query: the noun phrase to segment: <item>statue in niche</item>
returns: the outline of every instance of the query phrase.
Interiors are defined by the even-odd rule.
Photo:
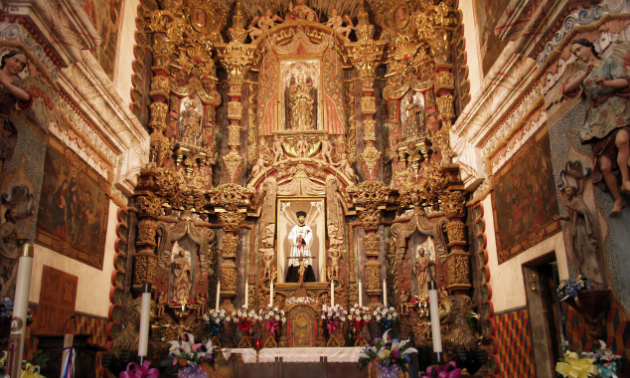
[[[201,134],[201,125],[202,119],[201,115],[197,111],[197,103],[196,99],[189,99],[185,104],[185,109],[182,113],[181,122],[183,128],[182,139],[190,143],[194,143]]]
[[[0,64],[0,132],[2,136],[0,139],[0,171],[1,173],[3,162],[11,159],[17,143],[17,129],[9,120],[9,115],[12,109],[15,109],[16,102],[20,109],[28,109],[31,105],[33,101],[32,96],[30,95],[18,76],[25,68],[28,62],[24,53],[19,50],[12,50],[1,57]]]
[[[289,90],[290,128],[292,130],[315,130],[314,113],[314,105],[315,101],[312,95],[313,85],[310,78],[305,78],[303,73],[301,71],[297,76],[297,80],[290,85]]]
[[[177,324],[171,324],[170,327],[175,332],[176,336],[176,340],[181,343],[187,341],[188,337],[187,337],[186,333],[191,331],[191,327],[184,324],[184,320],[180,318]]]
[[[18,264],[19,252],[19,247],[28,239],[21,235],[16,224],[18,216],[17,210],[13,208],[8,208],[4,214],[5,222],[0,227],[0,255],[3,259],[0,259],[0,298],[8,297],[12,299],[14,295]]]
[[[274,27],[276,22],[283,22],[284,20],[276,14],[273,14],[271,9],[267,8],[264,15],[261,17],[256,17],[253,21],[248,30],[251,39],[254,40],[258,37],[263,34],[268,30]]]
[[[228,28],[228,34],[230,41],[234,42],[243,43],[248,36],[249,30],[244,28],[246,21],[242,10],[237,8],[235,15],[232,19],[232,27]]]
[[[418,297],[423,298],[428,298],[428,285],[427,287],[429,269],[430,265],[434,264],[425,253],[424,248],[420,247],[418,250],[418,256],[415,261],[412,269],[412,273],[416,276],[418,292]]]
[[[347,38],[349,38],[349,34],[354,28],[352,21],[348,15],[343,16],[343,17],[338,14],[338,10],[334,7],[331,12],[331,15],[326,25],[332,28],[335,32],[343,34]],[[344,28],[343,24],[345,22],[349,25]]]
[[[263,255],[264,269],[263,275],[263,279],[267,278],[271,279],[272,266],[272,262],[274,257],[273,253],[273,249],[270,253],[266,253]]]
[[[597,259],[598,243],[595,235],[594,218],[583,199],[578,194],[578,189],[573,186],[569,186],[561,190],[561,199],[569,214],[568,216],[554,216],[554,220],[561,220],[569,222],[570,231],[572,238],[572,247],[575,258],[574,263],[578,273],[587,276],[595,284],[604,284],[601,281],[601,273],[599,272]]]
[[[331,264],[329,268],[331,272],[330,275],[333,278],[338,278],[339,276],[339,261],[342,257],[341,252],[337,247],[333,247],[329,249],[329,256],[331,260]]]
[[[192,272],[190,266],[190,262],[184,250],[180,250],[178,257],[174,259],[172,263],[173,281],[173,296],[176,301],[181,301],[179,300],[187,301],[189,298],[192,280]]]
[[[318,16],[317,16],[316,12],[304,4],[304,0],[297,0],[294,6],[292,0],[289,4],[289,12],[286,17],[287,21],[307,20],[313,22],[319,22]]]
[[[163,291],[161,291],[158,296],[158,298],[156,306],[157,310],[156,317],[163,317],[164,315],[165,306],[168,304],[168,300],[167,293]]]
[[[285,282],[299,282],[300,278],[299,270],[302,265],[303,271],[304,282],[315,282],[315,275],[311,265],[311,258],[310,247],[312,242],[313,234],[311,228],[305,224],[307,213],[303,211],[296,212],[298,224],[293,227],[288,235],[288,239],[291,246],[289,265]]]
[[[412,101],[405,109],[407,113],[407,124],[405,130],[405,137],[407,138],[416,137],[423,134],[424,126],[424,117],[423,110],[422,106]]]
[[[613,208],[609,215],[617,215],[627,203],[621,196],[621,191],[626,192],[630,193],[630,175],[628,161],[630,154],[630,104],[628,98],[630,91],[628,74],[624,63],[613,57],[602,60],[591,41],[581,38],[573,41],[570,48],[577,60],[585,64],[585,68],[569,79],[563,90],[563,94],[568,97],[576,97],[580,92],[580,87],[585,98],[591,105],[587,112],[586,119],[578,132],[582,144],[590,144],[594,156],[593,173],[593,183],[597,184],[603,180],[615,201]],[[617,168],[621,173],[621,190],[614,172]]]

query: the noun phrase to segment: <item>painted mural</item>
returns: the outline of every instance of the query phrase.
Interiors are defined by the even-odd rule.
[[[99,184],[97,173],[82,162],[69,150],[64,154],[49,145],[46,152],[44,180],[39,208],[36,242],[65,255],[102,270],[104,253],[108,207],[108,195]]]
[[[506,45],[508,41],[503,41],[496,36],[495,32],[495,28],[500,19],[511,0],[476,0],[475,5],[476,23],[480,40],[480,52],[482,64],[482,68],[484,76],[489,72],[492,66],[499,56]]]
[[[101,39],[101,44],[92,51],[97,60],[107,75],[112,79],[114,71],[118,37],[118,32],[122,15],[123,0],[80,0],[80,3],[92,22]]]
[[[559,215],[555,186],[552,169],[549,136],[545,135],[538,141],[532,140],[521,149],[519,156],[515,157],[511,168],[499,178],[492,195],[495,218],[495,227],[497,234],[497,247],[500,264],[529,248],[533,243],[537,243],[559,231],[559,224],[553,217]]]

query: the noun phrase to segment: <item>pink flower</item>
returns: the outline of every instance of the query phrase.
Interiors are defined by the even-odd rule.
[[[173,361],[173,365],[177,365],[178,361],[179,360],[175,359]]]
[[[200,346],[203,344],[196,344],[193,346],[193,350],[197,350],[202,347]]]

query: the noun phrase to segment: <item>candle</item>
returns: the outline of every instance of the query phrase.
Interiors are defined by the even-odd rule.
[[[13,312],[13,317],[11,323],[11,333],[8,350],[9,352],[7,371],[10,377],[20,377],[22,372],[21,367],[24,345],[30,286],[31,280],[33,257],[33,246],[30,242],[22,246],[21,257],[19,258]]]
[[[360,279],[359,280],[359,288],[358,292],[359,300],[359,306],[362,307],[362,283]]]
[[[218,311],[219,309],[220,291],[220,281],[218,281],[217,285],[216,298],[215,311]]]
[[[331,282],[331,306],[334,306],[334,288],[333,284],[334,286],[332,279]]]
[[[440,329],[439,308],[437,289],[437,281],[428,281],[429,294],[430,316],[432,333],[433,347],[434,354],[436,362],[441,362],[442,356],[442,346]]]
[[[273,307],[273,290],[274,286],[273,281],[271,281],[270,288],[270,296],[269,307]]]
[[[248,291],[249,285],[250,284],[246,283],[245,294],[245,308],[248,308]]]
[[[388,308],[387,294],[386,279],[383,279],[383,304],[384,308]]]
[[[139,336],[139,344],[138,355],[140,358],[140,363],[143,363],[145,358],[148,356],[149,324],[150,318],[151,296],[151,284],[145,284],[141,300],[141,314]]]

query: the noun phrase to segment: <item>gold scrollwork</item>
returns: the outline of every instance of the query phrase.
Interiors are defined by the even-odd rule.
[[[156,246],[155,240],[157,227],[158,223],[154,220],[150,218],[146,218],[139,221],[138,227],[138,240],[135,245],[148,245],[154,247]]]
[[[380,240],[380,236],[375,233],[370,234],[366,234],[364,237],[364,246],[365,252],[367,256],[371,256],[378,257],[379,253]],[[378,224],[375,226],[378,227]]]
[[[134,202],[141,216],[146,215],[156,217],[160,214],[160,210],[163,200],[159,197],[157,197],[154,193],[150,192],[145,196],[136,197]]]
[[[465,241],[464,228],[465,230],[465,224],[458,220],[449,222],[446,226],[448,238],[450,243],[460,243]]]
[[[364,266],[367,286],[366,284],[366,291],[368,295],[379,295],[382,293],[381,278],[381,264],[377,261],[368,261]]]
[[[157,256],[152,253],[147,253],[145,254],[137,254],[135,257],[134,282],[134,286],[138,287],[137,286],[149,283],[152,284],[154,283],[156,274],[157,266]]]
[[[223,258],[236,258],[238,243],[238,237],[234,234],[226,234],[222,239],[222,249],[221,254]]]

